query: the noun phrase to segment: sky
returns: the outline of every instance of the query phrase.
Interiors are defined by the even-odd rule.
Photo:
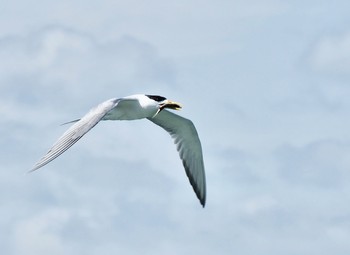
[[[350,54],[350,1],[244,0],[128,1],[81,1],[3,0],[0,4],[0,146],[0,250],[2,254],[15,255],[126,254],[220,254],[268,255],[350,254]],[[172,140],[168,134],[147,120],[129,121],[107,121],[99,124],[67,152],[43,168],[31,174],[26,174],[66,129],[61,124],[81,117],[96,105],[110,98],[117,98],[138,93],[162,95],[184,105],[179,114],[194,121],[202,143],[207,181],[207,204],[203,210],[188,181]]]

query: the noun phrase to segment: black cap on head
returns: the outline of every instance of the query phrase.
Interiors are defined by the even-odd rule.
[[[152,99],[158,102],[162,102],[162,101],[166,100],[166,98],[162,96],[156,95],[145,95],[148,97],[151,99]]]

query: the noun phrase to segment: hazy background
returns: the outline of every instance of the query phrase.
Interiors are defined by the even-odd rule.
[[[293,254],[350,254],[350,26],[350,1],[295,0],[165,1],[156,0],[146,1],[83,1],[1,0],[0,5],[0,146],[0,253],[9,255],[134,254],[266,254],[270,255]],[[147,120],[128,122],[102,122],[61,157],[31,175],[24,175],[68,127],[59,124],[81,117],[92,107],[109,98],[125,96],[136,93],[159,94],[182,103],[184,107],[180,114],[193,120],[200,134],[205,158],[208,193],[207,205],[203,210],[193,192],[169,135]]]

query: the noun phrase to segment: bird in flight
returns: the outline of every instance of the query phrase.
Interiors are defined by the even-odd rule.
[[[180,104],[169,100],[162,96],[156,95],[135,94],[127,97],[110,99],[100,104],[91,110],[84,116],[80,119],[69,122],[67,123],[74,123],[56,142],[52,147],[33,167],[30,172],[37,170],[50,162],[66,151],[99,122],[103,120],[133,120],[146,118],[155,124],[161,127],[171,135],[175,143],[187,175],[197,197],[204,208],[206,200],[206,183],[204,165],[201,144],[195,127],[191,120],[182,117],[171,112],[165,109],[179,110],[183,107]]]

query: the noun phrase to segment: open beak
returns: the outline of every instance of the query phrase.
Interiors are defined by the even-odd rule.
[[[180,110],[182,109],[182,105],[179,103],[169,100],[165,100],[164,103],[161,108],[163,108],[161,109],[167,108],[175,110]]]
[[[159,109],[157,111],[154,115],[153,117],[154,117],[160,112],[164,109],[167,108],[175,110],[178,110],[182,109],[182,108],[181,104],[170,100],[164,100],[160,105]]]

